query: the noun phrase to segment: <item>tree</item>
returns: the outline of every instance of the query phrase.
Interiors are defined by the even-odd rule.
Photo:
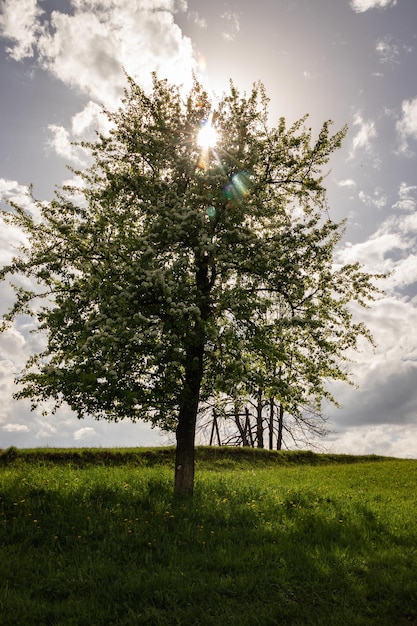
[[[326,416],[320,411],[310,406],[299,406],[296,412],[292,414],[285,412],[283,404],[277,398],[264,396],[260,388],[257,398],[247,398],[242,406],[231,404],[228,398],[222,398],[223,403],[216,406],[206,407],[201,412],[197,426],[197,436],[199,441],[209,445],[254,447],[280,450],[294,445],[298,447],[316,445],[315,438],[320,437],[325,437],[327,433],[326,422]]]
[[[199,403],[222,391],[233,396],[237,388],[250,388],[260,382],[273,389],[277,384],[268,364],[291,361],[287,346],[297,352],[297,363],[311,387],[327,376],[336,375],[335,363],[347,347],[354,347],[360,335],[370,336],[363,325],[354,323],[348,305],[353,299],[363,305],[374,295],[373,278],[356,264],[334,269],[330,257],[341,228],[327,217],[323,169],[333,151],[340,147],[346,128],[332,135],[327,121],[315,141],[304,117],[288,129],[283,118],[275,129],[268,124],[268,101],[261,84],[254,85],[250,95],[241,95],[232,84],[213,112],[209,97],[197,80],[185,101],[178,89],[155,77],[149,95],[130,78],[120,110],[106,113],[113,126],[108,136],[98,135],[96,142],[81,144],[91,153],[92,167],[77,173],[83,183],[62,188],[50,203],[37,203],[42,217],[37,224],[25,210],[16,205],[3,216],[25,231],[28,240],[12,263],[2,270],[1,276],[22,274],[32,280],[33,289],[16,288],[16,303],[5,318],[8,323],[21,313],[32,314],[47,340],[45,349],[31,358],[18,380],[21,386],[17,396],[32,398],[33,405],[53,397],[56,409],[65,400],[81,419],[86,414],[109,420],[142,419],[176,433],[175,495],[187,495],[193,492],[195,427]],[[211,141],[200,147],[198,134],[203,126]],[[255,353],[259,370],[247,363]],[[216,149],[211,145],[216,131],[218,139]]]
[[[229,318],[229,327],[223,331],[229,344],[227,350],[222,349],[216,356],[218,379],[217,383],[216,416],[229,420],[231,426],[225,428],[225,440],[264,448],[267,434],[271,449],[276,416],[276,446],[281,450],[284,432],[293,443],[300,439],[305,446],[310,436],[324,436],[326,432],[322,406],[323,399],[338,405],[327,384],[329,380],[349,381],[346,363],[349,350],[355,347],[358,336],[363,335],[371,340],[369,333],[362,325],[355,323],[349,309],[349,302],[357,297],[365,304],[357,289],[358,265],[347,265],[336,269],[334,263],[335,251],[342,233],[340,226],[327,219],[321,221],[321,211],[310,206],[307,214],[289,216],[289,222],[276,239],[275,261],[271,264],[267,297],[273,292],[274,305],[266,310],[252,327],[250,333],[242,334],[233,318]],[[237,363],[239,368],[239,376],[233,376]]]

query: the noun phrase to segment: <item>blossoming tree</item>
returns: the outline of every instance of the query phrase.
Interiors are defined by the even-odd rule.
[[[194,439],[199,402],[219,394],[235,394],[259,384],[259,374],[277,394],[276,366],[302,369],[306,387],[294,391],[298,395],[325,393],[324,380],[347,377],[340,365],[346,349],[355,347],[359,335],[369,336],[365,326],[355,322],[348,306],[352,300],[365,305],[374,295],[373,278],[356,264],[335,268],[332,257],[342,229],[328,218],[322,172],[332,152],[340,146],[346,129],[332,135],[327,121],[314,140],[304,118],[288,128],[282,118],[274,128],[268,123],[268,101],[262,85],[255,85],[249,95],[239,93],[233,84],[214,109],[209,97],[197,80],[185,101],[178,89],[155,77],[151,93],[146,93],[131,78],[119,111],[106,113],[112,125],[109,134],[83,146],[92,156],[92,166],[78,174],[83,184],[62,189],[50,203],[38,203],[41,219],[38,223],[22,208],[14,205],[2,215],[26,233],[26,243],[0,276],[24,274],[34,287],[16,290],[16,302],[4,321],[11,324],[16,315],[29,312],[46,338],[46,349],[32,357],[19,377],[19,397],[30,397],[34,404],[53,397],[56,407],[65,402],[81,417],[88,415],[109,420],[141,419],[176,433],[175,495],[190,495],[194,484]]]

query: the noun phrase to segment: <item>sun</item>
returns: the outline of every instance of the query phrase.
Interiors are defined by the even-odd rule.
[[[210,117],[203,125],[198,134],[197,138],[197,142],[200,147],[205,150],[215,147],[218,139],[218,134],[215,128],[213,126]]]

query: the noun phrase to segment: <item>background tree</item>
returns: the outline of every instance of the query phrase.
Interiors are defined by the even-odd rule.
[[[307,444],[309,437],[324,436],[326,432],[322,406],[323,399],[338,405],[328,388],[329,379],[350,382],[346,365],[348,350],[356,345],[357,338],[361,334],[372,340],[366,329],[355,322],[348,306],[355,293],[347,287],[360,268],[356,265],[334,266],[334,254],[342,233],[341,227],[327,219],[323,220],[320,210],[311,206],[307,212],[293,214],[294,206],[288,205],[288,224],[275,241],[275,257],[269,273],[270,283],[265,292],[266,299],[274,292],[274,306],[266,309],[263,319],[259,318],[246,335],[236,328],[234,319],[229,317],[229,327],[222,331],[230,347],[223,349],[224,339],[216,356],[218,374],[216,387],[218,391],[215,414],[210,413],[209,421],[229,418],[229,425],[225,424],[222,441],[262,447],[282,447],[284,433],[287,440]],[[201,423],[208,422],[205,415]]]
[[[153,90],[148,95],[131,78],[119,111],[107,113],[113,130],[84,147],[91,152],[93,164],[87,171],[77,172],[83,183],[78,187],[64,187],[50,203],[37,203],[42,217],[38,224],[18,205],[4,215],[27,233],[27,243],[0,275],[24,274],[36,285],[32,290],[17,289],[16,303],[5,320],[25,312],[34,316],[47,339],[45,350],[31,358],[18,380],[22,386],[17,397],[30,397],[34,403],[53,397],[56,407],[65,400],[80,418],[87,414],[109,420],[142,419],[176,433],[175,494],[192,494],[194,479],[194,444],[198,405],[220,391],[234,397],[238,388],[251,390],[256,382],[271,389],[278,384],[269,370],[269,364],[291,361],[287,346],[297,352],[296,363],[313,390],[316,382],[334,374],[337,360],[347,347],[355,347],[358,335],[369,336],[363,325],[354,323],[348,305],[352,299],[364,304],[374,296],[372,277],[355,264],[335,270],[330,259],[339,228],[328,219],[322,168],[340,145],[346,129],[330,135],[330,122],[324,124],[315,142],[303,118],[287,130],[283,118],[275,129],[268,124],[267,100],[262,85],[254,85],[251,94],[241,96],[232,84],[213,112],[208,95],[197,81],[185,101],[177,88],[154,77]],[[259,368],[247,365],[254,354]]]

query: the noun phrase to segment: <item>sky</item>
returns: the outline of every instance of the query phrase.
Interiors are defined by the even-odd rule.
[[[100,107],[117,108],[125,83],[123,69],[145,88],[149,87],[152,70],[187,89],[194,71],[215,98],[227,89],[230,78],[242,91],[261,79],[270,98],[270,124],[284,116],[289,124],[309,113],[309,124],[316,133],[325,120],[333,119],[335,131],[346,124],[350,127],[342,149],[332,156],[326,181],[330,216],[336,221],[346,219],[346,229],[335,262],[360,262],[368,272],[392,272],[380,285],[385,293],[367,310],[358,313],[374,335],[376,347],[363,343],[350,366],[354,386],[332,383],[331,388],[341,407],[324,406],[330,431],[320,449],[338,453],[377,454],[417,459],[417,0],[228,0],[67,0],[0,0],[0,200],[13,200],[32,210],[26,194],[30,184],[37,199],[50,201],[57,186],[72,178],[67,166],[85,167],[85,154],[70,143],[90,137],[95,128],[106,131]],[[113,424],[88,418],[80,421],[64,406],[56,415],[44,415],[42,407],[31,413],[28,402],[13,400],[14,377],[42,339],[29,331],[27,320],[18,320],[0,339],[0,448],[52,446],[137,446],[162,445],[170,440],[145,424],[125,422]],[[0,223],[0,266],[8,261],[22,238],[19,231]],[[0,284],[0,316],[9,306],[13,298],[9,284]]]

